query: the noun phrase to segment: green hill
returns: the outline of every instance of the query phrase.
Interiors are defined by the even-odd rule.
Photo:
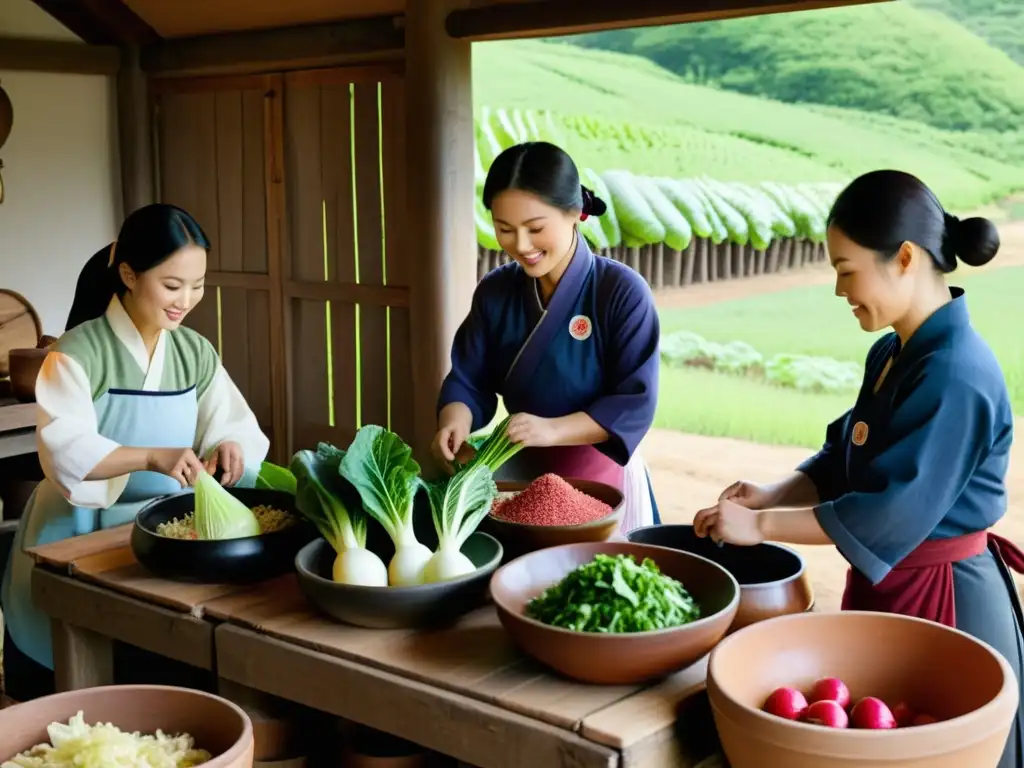
[[[1019,64],[1024,65],[1024,3],[1019,0],[911,0],[913,5],[937,11],[960,22],[963,26],[1006,53]]]
[[[635,173],[678,177],[707,175],[723,181],[844,182],[863,172],[885,167],[899,168],[920,176],[938,192],[949,207],[962,211],[1024,188],[1024,143],[980,132],[958,134],[901,120],[838,109],[794,105],[692,84],[642,57],[536,41],[508,41],[474,45],[474,97],[478,108],[549,110],[563,117],[585,117],[622,130],[595,131],[568,137],[567,146],[580,164],[601,171],[622,167]],[[644,131],[649,140],[624,142],[616,136],[630,126]]]
[[[945,15],[901,2],[886,4],[769,15],[739,19],[600,33],[572,38],[577,45],[641,55],[692,82],[793,103],[813,103],[887,114],[953,130],[1017,130],[1024,121],[1024,67]],[[1024,45],[1024,27],[1014,30],[1019,44]],[[1003,0],[1023,8],[1024,0]]]

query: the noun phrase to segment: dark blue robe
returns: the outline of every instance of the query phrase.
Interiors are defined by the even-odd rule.
[[[488,425],[495,415],[499,394],[510,413],[527,413],[549,419],[583,411],[610,434],[607,441],[593,447],[600,453],[594,472],[606,473],[609,465],[625,467],[653,422],[658,392],[660,325],[650,288],[639,274],[619,262],[595,256],[582,238],[546,309],[541,302],[538,283],[513,262],[488,273],[475,290],[469,315],[457,331],[452,348],[452,368],[441,387],[438,408],[461,401],[472,411],[474,431]],[[542,465],[555,454],[540,451]]]
[[[798,468],[815,483],[821,503],[814,509],[819,523],[847,561],[874,586],[883,581],[896,565],[929,539],[948,539],[986,530],[1002,518],[1007,508],[1006,476],[1013,437],[1013,415],[1004,376],[993,352],[972,327],[962,289],[953,288],[953,300],[939,309],[913,334],[903,349],[895,332],[880,338],[867,355],[863,385],[853,408],[827,427],[824,447]],[[1008,660],[1020,680],[1024,662],[1023,618],[1012,575],[993,550],[952,564],[957,627],[997,648]],[[1019,715],[999,768],[1020,768],[1024,762],[1024,723]],[[876,384],[891,359],[893,364],[876,392]]]

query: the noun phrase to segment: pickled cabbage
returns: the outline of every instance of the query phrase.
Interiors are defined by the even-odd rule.
[[[221,540],[261,535],[261,528],[258,520],[250,508],[230,494],[231,493],[206,472],[200,472],[195,485],[195,509],[193,517],[194,526],[199,540]]]
[[[191,768],[207,762],[213,757],[206,750],[194,749],[194,739],[186,734],[170,736],[158,730],[155,735],[144,735],[124,732],[110,724],[97,723],[91,726],[85,723],[81,710],[66,723],[54,722],[46,730],[51,743],[38,745],[0,764],[0,768]]]

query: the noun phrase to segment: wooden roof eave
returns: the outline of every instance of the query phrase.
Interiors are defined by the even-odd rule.
[[[530,0],[522,2],[482,5],[453,11],[447,16],[446,31],[454,38],[478,41],[569,35],[598,31],[703,21],[891,1],[891,0]]]
[[[340,66],[348,64],[402,58],[404,46],[403,17],[374,17],[284,28],[223,33],[185,38],[164,39],[143,47],[141,57],[141,67],[150,76],[177,76],[245,74]]]
[[[119,0],[32,0],[36,5],[87,43],[93,45],[143,45],[152,43],[160,39],[159,34],[145,21]]]

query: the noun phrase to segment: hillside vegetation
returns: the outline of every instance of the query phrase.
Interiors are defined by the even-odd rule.
[[[920,175],[952,209],[969,209],[1024,187],[1024,144],[981,132],[957,134],[886,117],[837,109],[794,105],[693,84],[642,57],[537,41],[508,41],[474,46],[474,97],[477,108],[547,110],[563,119],[586,118],[598,121],[598,130],[568,138],[568,147],[581,165],[600,171],[621,168],[637,173],[682,178],[705,174],[721,181],[844,182],[863,172],[889,166]],[[627,130],[643,133],[649,140],[623,141],[618,137]]]
[[[1006,53],[1019,64],[1024,65],[1024,3],[1019,0],[911,0],[912,5],[937,11],[961,23],[965,27]]]
[[[760,16],[740,19],[600,33],[572,38],[577,45],[640,55],[693,83],[794,103],[814,103],[891,115],[951,130],[1018,130],[1024,121],[1024,68],[950,17],[903,2]],[[1014,33],[1018,45],[1023,45],[1024,31],[1019,24]],[[1007,4],[1024,9],[1024,0],[1003,0]],[[929,0],[935,6],[952,3]]]

